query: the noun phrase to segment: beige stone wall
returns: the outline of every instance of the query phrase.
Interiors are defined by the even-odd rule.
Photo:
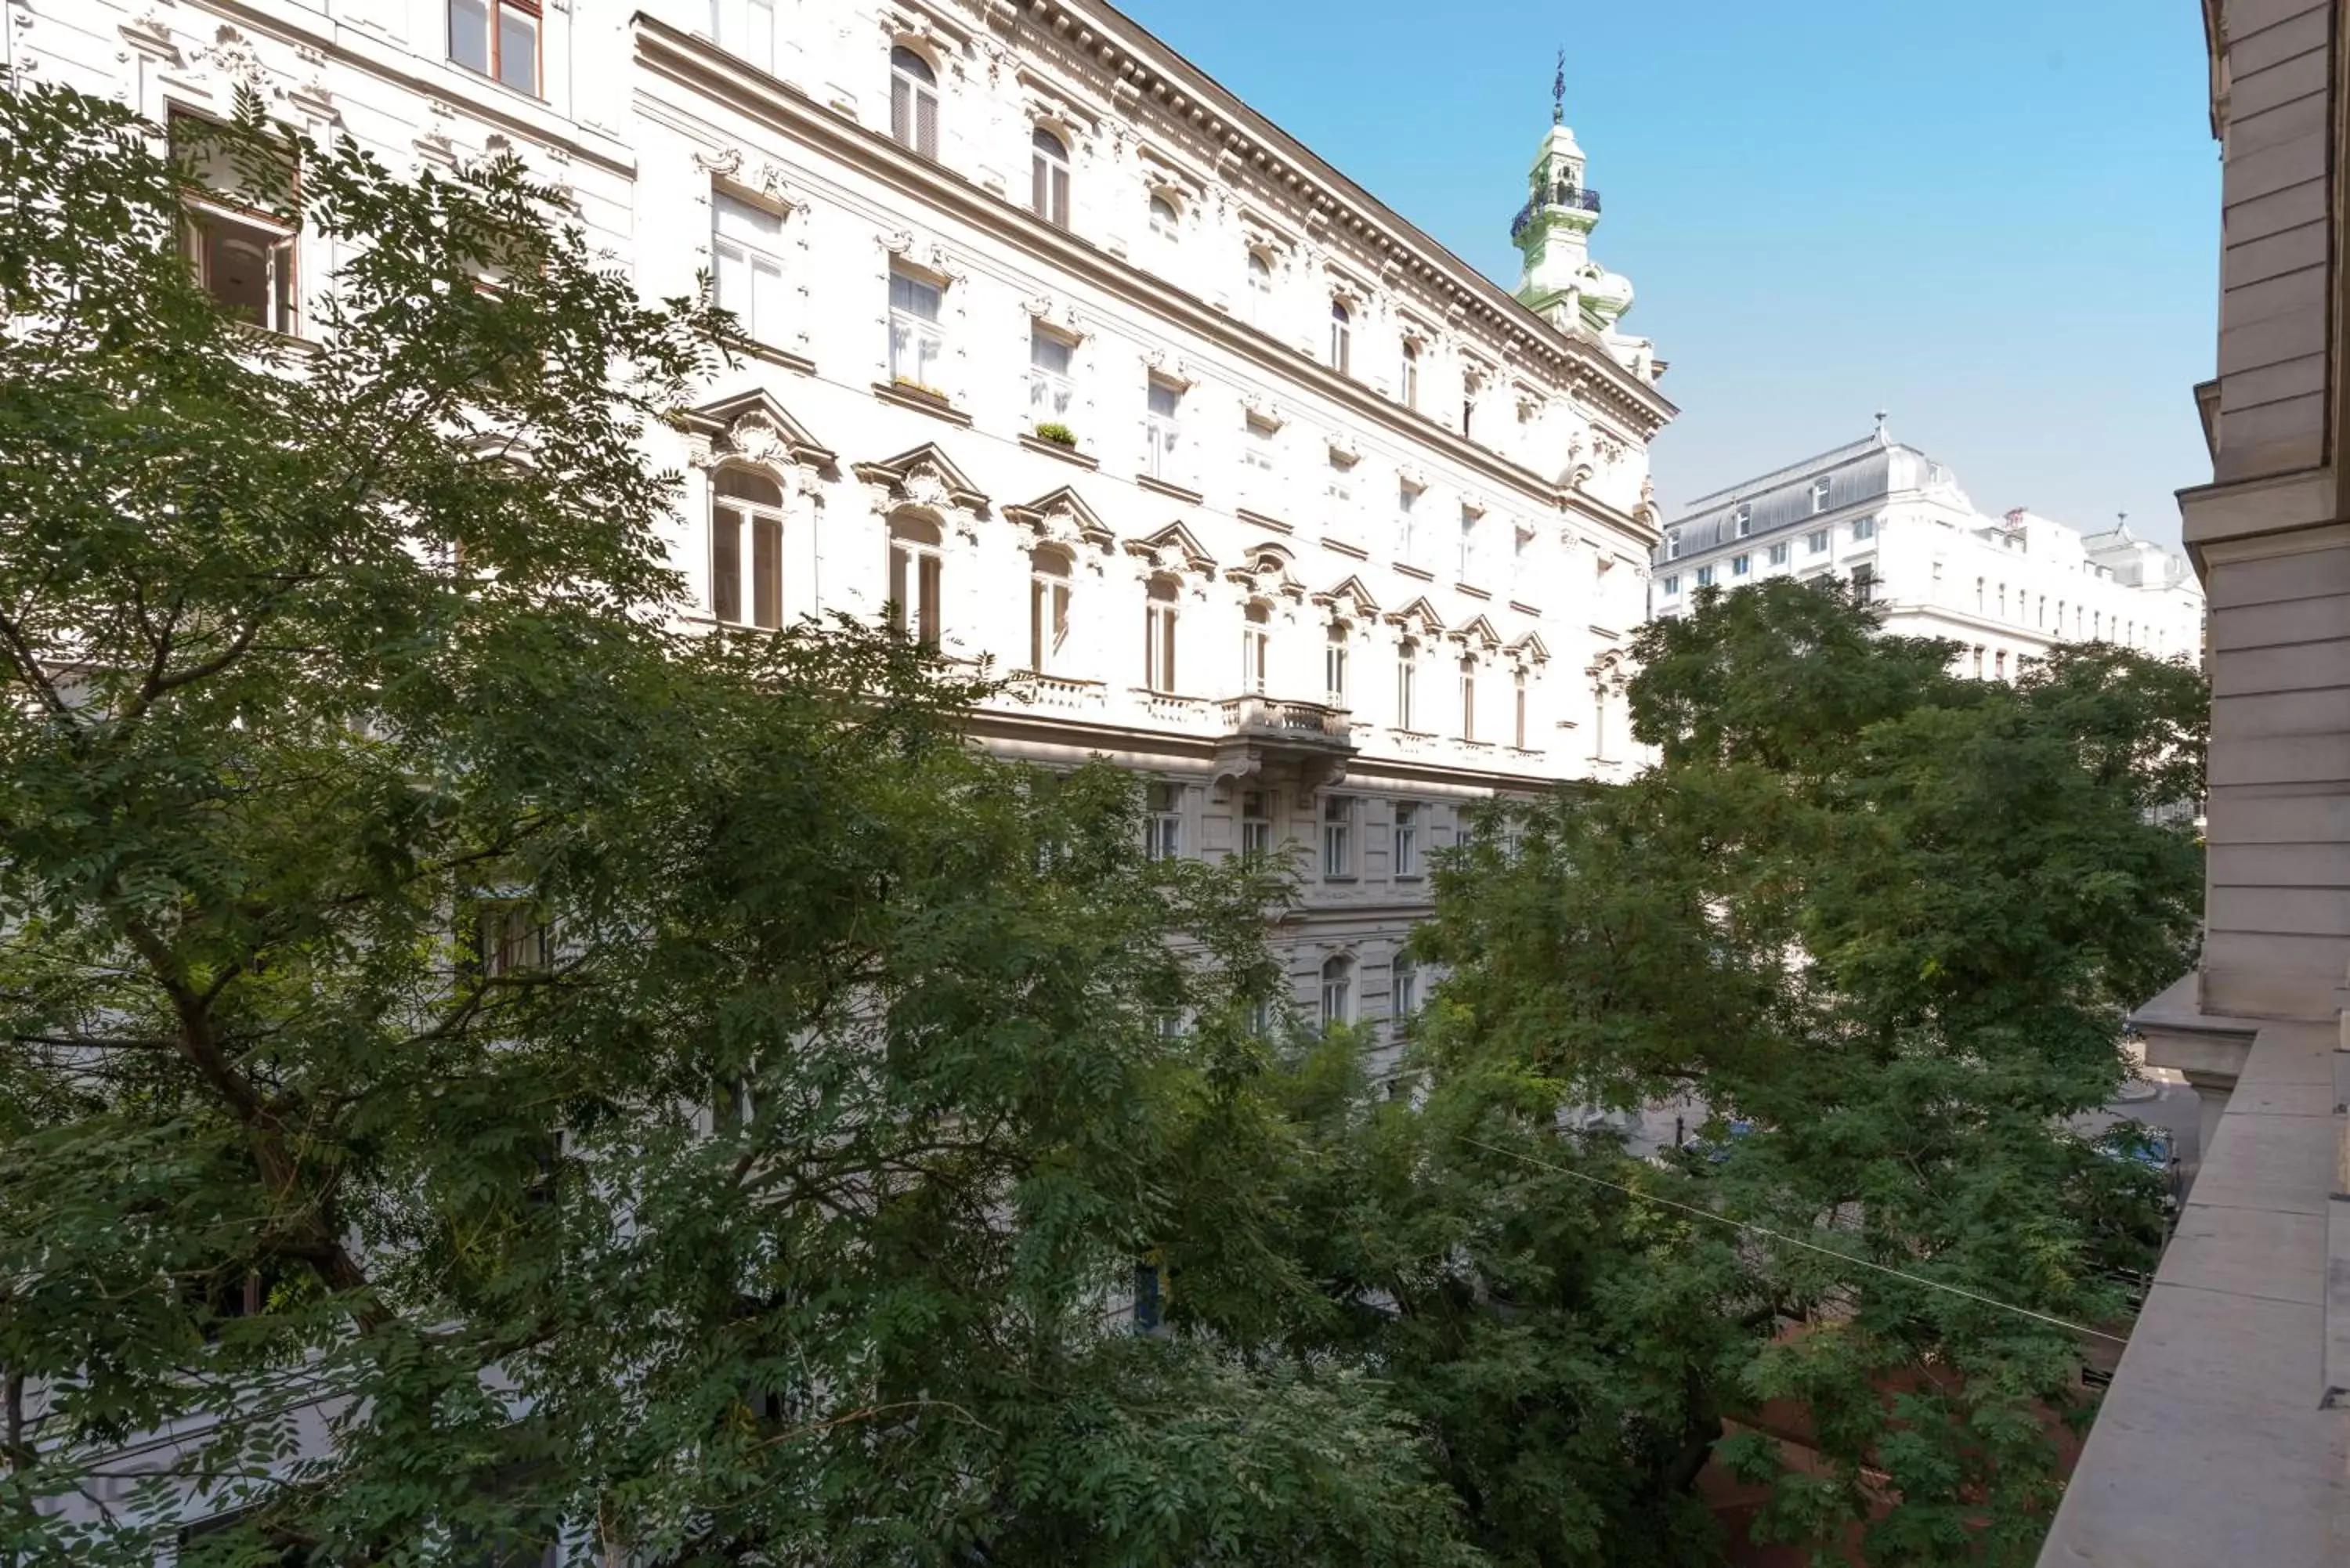
[[[2222,298],[2218,356],[2220,387],[2216,478],[2223,483],[2308,468],[2324,461],[2328,414],[2326,360],[2329,280],[2332,0],[2230,0],[2226,7],[2228,88],[2223,194]]]
[[[2207,943],[2200,999],[2205,1012],[2254,1018],[2331,1018],[2350,961],[2350,528],[2340,524],[2336,393],[2329,374],[2341,282],[2334,262],[2340,68],[2333,0],[2228,0],[2220,9],[2217,120],[2225,159],[2216,421],[2211,427],[2215,483],[2182,494],[2186,540],[2203,576],[2210,605],[2210,669],[2214,689]]]

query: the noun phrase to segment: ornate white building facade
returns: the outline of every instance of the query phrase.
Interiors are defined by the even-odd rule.
[[[1659,618],[1686,613],[1702,587],[1731,589],[1778,576],[1810,578],[1835,575],[1866,586],[1872,600],[1885,607],[1887,632],[1956,640],[1960,672],[1992,679],[2012,679],[2059,642],[2103,640],[2166,659],[2202,659],[2204,597],[2185,558],[2131,535],[2125,523],[2091,535],[2020,508],[1995,518],[1978,513],[1948,467],[1890,436],[1880,415],[1875,432],[1861,440],[1701,498],[1668,529],[1656,555],[1650,608]]]
[[[972,721],[988,745],[1054,766],[1107,754],[1149,779],[1154,846],[1186,856],[1293,845],[1307,897],[1280,934],[1305,1010],[1359,1021],[1409,1013],[1415,996],[1395,950],[1427,903],[1427,861],[1474,799],[1625,770],[1619,651],[1646,610],[1656,525],[1646,445],[1671,414],[1651,347],[1621,330],[1631,287],[1587,256],[1599,206],[1573,133],[1556,123],[1541,144],[1514,235],[1527,260],[1517,294],[1492,284],[1109,6],[1089,0],[13,0],[0,10],[10,77],[109,93],[151,118],[221,114],[250,85],[281,119],[321,138],[347,133],[395,167],[425,168],[510,149],[572,196],[579,223],[654,298],[686,292],[706,273],[754,345],[650,455],[689,475],[671,544],[709,622],[773,627],[819,611],[896,616],[922,637],[1021,679]],[[244,233],[228,224],[203,262],[214,286],[289,331],[336,260],[315,237]]]

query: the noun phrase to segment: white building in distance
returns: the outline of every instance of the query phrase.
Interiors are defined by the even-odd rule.
[[[569,195],[588,234],[655,299],[689,291],[705,272],[755,347],[708,386],[685,431],[652,432],[653,460],[689,475],[671,544],[709,622],[773,628],[813,613],[889,614],[950,652],[1024,678],[973,722],[992,747],[1055,767],[1106,754],[1149,779],[1155,849],[1211,857],[1291,845],[1306,880],[1306,909],[1278,933],[1305,1013],[1357,1022],[1409,1013],[1417,986],[1395,955],[1429,905],[1428,862],[1471,801],[1627,769],[1618,651],[1645,613],[1658,519],[1648,501],[1647,443],[1672,415],[1649,345],[1620,330],[1631,286],[1588,258],[1599,205],[1573,133],[1556,122],[1542,141],[1514,231],[1527,263],[1518,293],[1493,284],[1119,13],[1097,0],[48,0],[6,8],[9,76],[111,95],[152,119],[226,114],[237,88],[255,88],[275,117],[323,140],[347,134],[393,167],[421,171],[510,150]],[[211,287],[263,324],[299,335],[333,260],[319,242],[212,215],[199,260]]]
[[[1871,436],[1703,497],[1669,528],[1656,556],[1650,612],[1659,618],[1687,613],[1701,587],[1733,589],[1780,576],[1808,579],[1835,574],[1859,585],[1885,609],[1887,632],[1956,640],[1961,673],[2011,679],[2061,642],[2106,641],[2166,659],[2201,660],[2204,598],[2185,559],[2131,535],[2125,521],[2107,532],[2088,535],[2022,508],[1994,518],[1977,512],[1948,467],[1890,436],[1881,414]]]

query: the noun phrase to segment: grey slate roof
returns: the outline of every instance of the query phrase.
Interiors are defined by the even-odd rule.
[[[1751,508],[1749,540],[1807,528],[1817,515],[1812,503],[1813,484],[1825,476],[1830,486],[1825,514],[1836,514],[1884,498],[1894,492],[1922,487],[1933,477],[1943,477],[1940,466],[1918,450],[1891,440],[1881,426],[1870,436],[1699,499],[1668,531],[1679,531],[1683,560],[1734,540],[1734,512],[1742,504]],[[1654,557],[1660,566],[1667,557],[1661,545]]]

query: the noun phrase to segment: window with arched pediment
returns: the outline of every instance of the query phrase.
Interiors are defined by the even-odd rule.
[[[890,522],[889,556],[889,612],[891,627],[926,646],[937,647],[942,629],[942,534],[938,524],[916,514],[902,514]]]
[[[1250,325],[1263,329],[1270,327],[1272,311],[1271,303],[1274,286],[1272,262],[1263,251],[1252,248],[1246,253],[1244,301],[1246,317]]]
[[[1397,668],[1396,728],[1407,731],[1414,730],[1417,706],[1417,680],[1420,646],[1417,639],[1407,637],[1399,644]]]
[[[1351,957],[1340,953],[1326,960],[1321,968],[1320,1022],[1325,1031],[1348,1024],[1353,1021],[1355,963]]]
[[[1270,688],[1270,670],[1273,627],[1272,607],[1267,602],[1260,599],[1249,602],[1244,609],[1242,653],[1242,688],[1244,692],[1260,695],[1267,694]]]
[[[1052,674],[1064,661],[1070,631],[1073,588],[1073,560],[1067,548],[1055,545],[1044,545],[1031,551],[1031,607],[1030,670],[1037,674]]]
[[[1348,622],[1340,619],[1332,621],[1327,629],[1325,650],[1325,664],[1326,700],[1331,708],[1343,710],[1348,707],[1348,664],[1352,628]]]
[[[1069,223],[1071,163],[1067,146],[1055,131],[1040,127],[1032,132],[1032,213],[1057,227],[1066,228]]]
[[[936,72],[923,56],[901,44],[890,51],[890,135],[899,144],[932,161],[938,158],[939,94]]]
[[[1172,694],[1176,691],[1178,642],[1177,636],[1180,615],[1180,581],[1170,574],[1159,574],[1150,578],[1146,588],[1145,621],[1146,638],[1144,670],[1146,689],[1155,693]]]
[[[716,472],[712,487],[711,609],[714,619],[775,630],[782,622],[783,493],[780,485],[766,474],[731,465]]]

